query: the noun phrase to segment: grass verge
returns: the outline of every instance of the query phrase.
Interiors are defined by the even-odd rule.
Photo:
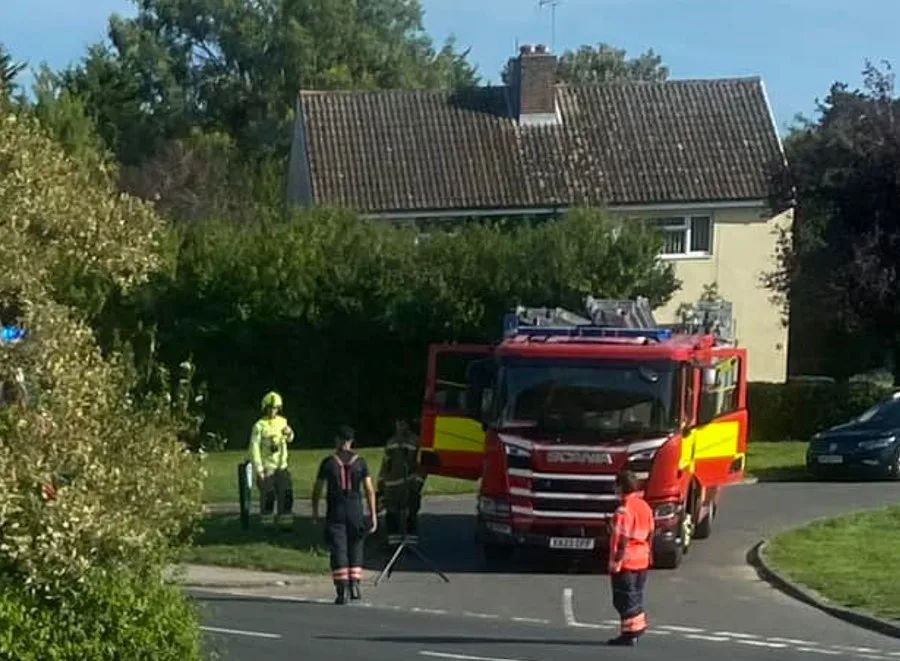
[[[247,453],[238,451],[208,453],[203,461],[208,473],[204,491],[204,503],[237,503],[237,465],[247,458]],[[290,469],[297,498],[309,498],[318,465],[327,454],[327,450],[291,449],[289,457]],[[426,480],[425,495],[448,495],[474,493],[477,482],[435,476],[431,476]],[[365,448],[358,451],[366,461],[374,480],[380,468],[383,450],[379,448]]]
[[[900,545],[900,507],[894,506],[889,508],[856,513],[814,523],[776,536],[769,545],[766,552],[767,559],[788,577],[816,591],[836,604],[869,612],[889,619],[900,619],[900,593],[897,589],[896,568],[891,561]]]
[[[235,514],[211,514],[204,518],[202,531],[195,541],[194,546],[186,551],[183,558],[184,562],[278,572],[316,574],[329,573],[329,558],[324,544],[322,524],[316,525],[308,518],[295,517],[292,528],[286,531],[271,524],[264,525],[258,516],[252,518],[250,528],[246,530],[241,529],[239,516]]]
[[[804,481],[810,479],[806,472],[805,465],[805,454],[808,443],[803,441],[785,441],[771,442],[754,441],[748,442],[746,476],[758,478],[761,482],[776,481]]]

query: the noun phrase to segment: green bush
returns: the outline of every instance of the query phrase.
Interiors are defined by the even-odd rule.
[[[429,342],[492,342],[500,338],[503,314],[518,303],[580,308],[587,293],[616,299],[644,295],[656,306],[669,300],[678,287],[671,264],[657,260],[660,238],[635,224],[618,227],[600,211],[578,210],[553,223],[457,224],[449,231],[363,220],[348,211],[319,209],[299,213],[287,222],[256,224],[205,222],[180,228],[176,275],[168,282],[158,282],[132,299],[130,310],[118,305],[107,307],[107,326],[121,330],[125,318],[136,327],[158,329],[152,340],[166,364],[173,365],[189,354],[198,367],[198,379],[207,384],[206,431],[223,432],[234,446],[244,447],[263,392],[275,388],[285,396],[286,414],[297,431],[300,446],[330,444],[331,426],[347,420],[360,430],[360,444],[383,443],[394,416],[415,417],[421,405]]]
[[[107,576],[98,573],[88,577],[78,590],[69,594],[44,597],[25,590],[22,584],[8,580],[0,583],[0,658],[27,661],[193,661],[203,658],[201,635],[196,610],[182,590],[162,584],[158,577],[140,581],[130,575],[118,574]]]
[[[863,381],[837,384],[809,383],[769,383],[757,382],[748,384],[749,434],[751,440],[771,441],[788,440],[807,440],[815,433],[844,422],[860,414],[892,393],[893,389],[876,383]]]

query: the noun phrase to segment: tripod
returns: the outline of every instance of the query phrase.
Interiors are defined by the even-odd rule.
[[[416,555],[423,564],[433,573],[437,574],[445,583],[450,583],[449,579],[436,565],[431,559],[418,548],[417,542],[410,542],[407,532],[408,510],[405,508],[401,510],[401,519],[404,532],[401,542],[386,565],[379,574],[374,583],[376,587],[386,578],[389,578],[393,572],[396,565],[406,550]]]

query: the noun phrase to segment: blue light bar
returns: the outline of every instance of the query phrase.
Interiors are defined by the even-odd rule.
[[[26,332],[25,330],[14,326],[2,326],[0,329],[0,345],[12,344],[24,339]]]
[[[516,314],[511,313],[504,316],[504,337],[508,338],[518,335],[526,335],[532,337],[571,337],[608,338],[637,338],[644,337],[661,342],[672,338],[672,330],[667,328],[632,328],[597,326],[588,324],[567,326],[548,326],[521,324]]]

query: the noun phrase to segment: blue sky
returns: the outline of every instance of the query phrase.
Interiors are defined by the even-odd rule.
[[[815,99],[824,97],[835,79],[858,86],[865,58],[900,64],[900,43],[895,26],[900,25],[900,1],[883,0],[561,0],[556,10],[555,50],[559,52],[586,43],[608,42],[635,55],[651,47],[663,56],[675,78],[760,75],[764,79],[779,126],[783,129],[797,112],[808,114],[814,110]],[[461,45],[469,48],[484,77],[496,82],[503,63],[515,50],[516,43],[551,43],[550,10],[540,8],[537,0],[422,0],[426,10],[426,28],[438,41],[453,33]],[[133,13],[129,0],[29,0],[4,7],[0,37],[17,59],[59,67],[79,58],[87,44],[104,38],[109,13]]]

